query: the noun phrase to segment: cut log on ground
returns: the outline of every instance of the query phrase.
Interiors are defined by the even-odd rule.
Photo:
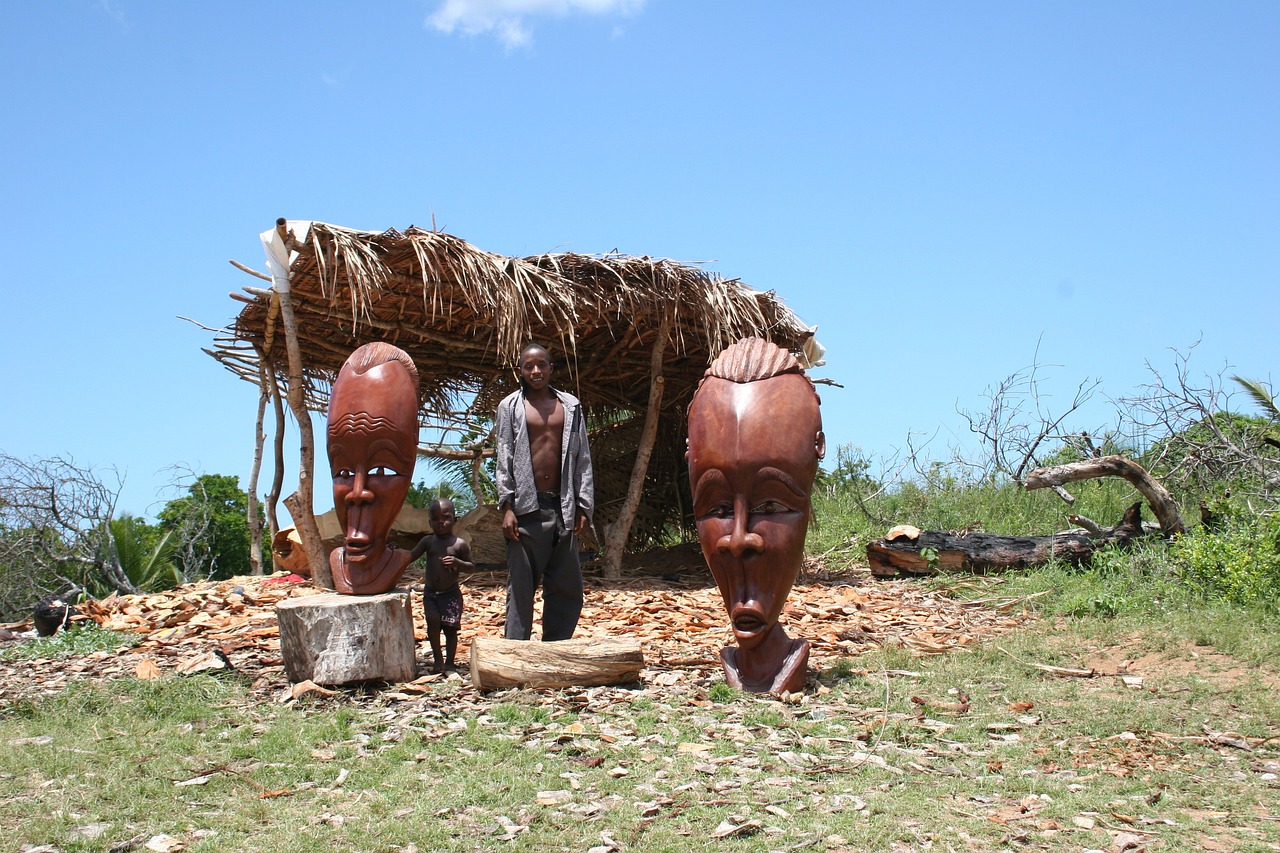
[[[574,686],[597,686],[637,683],[644,663],[639,640],[586,638],[553,642],[520,641],[476,636],[470,648],[470,674],[472,685],[481,691],[515,687],[560,688]]]
[[[415,642],[409,593],[391,592],[378,595],[361,596],[326,593],[281,601],[276,608],[283,661],[288,678],[295,683],[310,680],[318,684],[333,685],[369,681],[404,682],[415,678]]]
[[[894,577],[899,571],[921,576],[940,572],[994,572],[1042,564],[1056,558],[1075,564],[1087,562],[1096,550],[1106,545],[1124,546],[1142,533],[1140,501],[1129,507],[1119,525],[1096,534],[1068,532],[1049,536],[1020,537],[978,533],[960,535],[945,531],[918,531],[913,528],[872,541],[866,546],[871,573],[877,577]]]
[[[1146,498],[1165,535],[1172,536],[1186,532],[1177,505],[1168,491],[1141,466],[1129,459],[1113,455],[1037,469],[1029,473],[1024,482],[1024,486],[1027,491],[1048,487],[1056,489],[1065,483],[1111,476],[1119,476],[1129,481]]]

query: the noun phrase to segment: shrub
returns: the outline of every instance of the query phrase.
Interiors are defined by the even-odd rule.
[[[1227,516],[1212,528],[1201,526],[1178,538],[1170,547],[1170,561],[1178,575],[1193,591],[1209,600],[1245,605],[1259,605],[1271,611],[1280,611],[1280,515],[1242,515]]]
[[[718,703],[729,703],[734,701],[740,697],[741,693],[733,688],[725,682],[716,682],[708,691],[708,696],[710,700]]]

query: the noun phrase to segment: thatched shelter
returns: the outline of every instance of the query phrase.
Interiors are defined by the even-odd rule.
[[[418,366],[422,391],[423,455],[480,461],[493,450],[488,421],[501,398],[518,386],[514,367],[520,348],[531,340],[548,345],[556,362],[555,383],[580,397],[594,426],[591,440],[597,475],[597,526],[607,553],[619,558],[624,543],[651,540],[667,525],[682,523],[688,506],[683,470],[685,410],[705,367],[724,347],[745,336],[758,335],[785,346],[810,364],[821,354],[810,329],[776,297],[687,264],[646,257],[553,253],[517,258],[489,253],[449,234],[412,227],[403,231],[363,232],[321,223],[282,220],[262,236],[268,252],[271,288],[249,287],[230,296],[245,304],[233,324],[219,333],[209,353],[234,373],[262,388],[259,424],[268,403],[275,403],[278,434],[283,428],[280,399],[288,399],[295,412],[326,410],[330,385],[349,352],[368,341],[387,340],[408,352]],[[309,506],[309,447],[303,447],[302,500],[290,511]]]

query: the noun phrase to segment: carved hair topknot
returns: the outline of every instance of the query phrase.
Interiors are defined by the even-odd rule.
[[[757,381],[788,373],[804,373],[801,365],[791,353],[775,344],[758,337],[742,339],[721,352],[706,371],[706,375],[741,383]]]
[[[415,364],[410,356],[398,347],[386,342],[379,341],[366,344],[351,353],[344,366],[352,369],[356,375],[361,375],[376,367],[389,362],[396,361],[403,365],[408,373],[416,393],[419,387],[419,375]]]

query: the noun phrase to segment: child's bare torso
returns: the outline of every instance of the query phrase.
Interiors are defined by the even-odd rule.
[[[426,568],[424,575],[425,588],[439,592],[450,590],[458,584],[458,572],[456,568],[450,569],[443,564],[442,557],[450,556],[465,560],[469,555],[469,549],[466,542],[455,535],[448,535],[432,535],[428,544]]]

